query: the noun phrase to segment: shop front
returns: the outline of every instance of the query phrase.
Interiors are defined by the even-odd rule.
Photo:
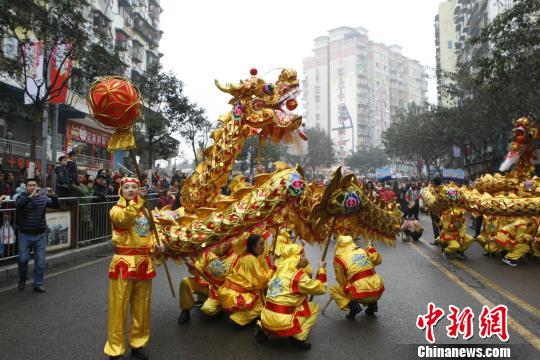
[[[85,171],[90,174],[94,174],[98,169],[112,169],[113,159],[112,155],[108,153],[107,148],[111,135],[102,129],[97,129],[69,119],[66,124],[65,149],[67,153],[73,150],[77,151],[78,157],[77,162],[79,169]]]

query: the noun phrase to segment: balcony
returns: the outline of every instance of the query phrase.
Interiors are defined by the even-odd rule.
[[[133,62],[140,63],[142,63],[144,59],[145,54],[144,53],[144,48],[141,46],[133,46],[131,52],[131,54]]]
[[[0,151],[3,153],[27,158],[30,157],[30,151],[31,145],[27,143],[24,143],[16,141],[4,139],[0,139]],[[39,158],[36,160],[40,160],[41,154],[41,146],[37,145],[36,148],[36,153]],[[63,145],[58,143],[57,150],[59,152],[63,152]],[[50,154],[48,154],[48,159],[50,162]]]
[[[161,38],[161,32],[153,27],[143,16],[140,12],[136,10],[134,14],[134,30],[136,31],[148,41],[151,47],[157,47]]]

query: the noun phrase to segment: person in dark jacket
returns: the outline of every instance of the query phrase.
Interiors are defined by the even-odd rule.
[[[56,193],[60,197],[69,197],[69,191],[70,179],[66,165],[67,165],[67,156],[60,156],[58,160],[58,164],[54,169],[56,177]]]
[[[73,196],[80,197],[85,197],[87,194],[87,189],[80,184],[80,180],[78,172],[78,169],[76,161],[77,155],[75,151],[72,151],[68,153],[69,159],[66,165],[67,171],[68,173],[69,183]]]
[[[30,252],[34,250],[35,265],[33,277],[33,288],[34,292],[42,293],[46,291],[43,287],[43,279],[45,264],[45,253],[47,242],[47,226],[45,213],[47,207],[56,208],[60,208],[58,200],[52,189],[48,188],[47,194],[40,193],[37,180],[32,178],[26,180],[26,184],[27,192],[22,194],[17,197],[15,204],[17,211],[17,216],[20,233],[18,241],[18,263],[20,280],[18,286],[21,291],[25,288],[26,283],[28,263],[30,259]]]

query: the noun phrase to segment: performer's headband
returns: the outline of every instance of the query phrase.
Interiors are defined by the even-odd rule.
[[[121,186],[128,183],[133,183],[140,187],[140,183],[138,179],[133,177],[123,177],[121,181]]]

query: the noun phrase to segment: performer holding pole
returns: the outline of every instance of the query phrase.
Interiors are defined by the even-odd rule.
[[[112,360],[122,358],[125,352],[125,334],[128,308],[131,307],[131,327],[128,340],[131,348],[131,358],[148,359],[145,347],[149,340],[152,279],[155,275],[152,257],[162,256],[163,250],[160,244],[158,234],[146,199],[147,189],[141,187],[138,179],[129,177],[122,179],[118,203],[111,209],[110,214],[113,232],[112,241],[116,247],[109,271],[108,336],[104,351]],[[129,150],[140,179],[141,173],[134,154],[135,144],[132,126],[142,115],[142,105],[139,91],[129,80],[116,76],[110,76],[98,80],[91,85],[87,97],[88,106],[95,120],[103,126],[115,131],[109,140],[108,151]],[[163,260],[173,297],[174,291],[166,263]]]

